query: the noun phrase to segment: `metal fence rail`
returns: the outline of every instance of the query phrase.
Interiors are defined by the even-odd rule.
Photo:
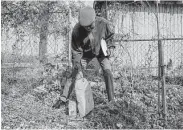
[[[176,68],[181,66],[183,61],[182,62],[183,38],[182,28],[183,14],[183,10],[180,6],[175,7],[170,5],[164,6],[159,6],[160,15],[159,13],[160,39],[157,38],[157,32],[155,12],[155,6],[148,7],[147,5],[133,5],[129,4],[127,5],[119,5],[119,7],[113,6],[116,8],[110,7],[108,10],[108,16],[116,26],[115,29],[116,33],[123,34],[127,34],[131,37],[126,40],[116,41],[117,46],[115,58],[111,60],[117,62],[112,65],[118,64],[122,67],[127,65],[131,65],[135,68],[142,70],[151,70],[153,75],[157,75],[158,59],[157,41],[161,40],[163,45],[165,61],[163,62],[167,65],[171,58],[172,64],[172,70],[176,70]],[[21,27],[16,30],[16,33],[14,29],[4,29],[2,32],[1,50],[2,58],[2,66],[6,66],[6,63],[13,63],[15,67],[19,65],[22,66],[26,63],[32,63],[36,62],[39,58],[39,35],[36,35],[30,31],[24,30],[24,27]],[[68,52],[69,38],[68,33],[58,33],[53,29],[59,30],[59,25],[58,28],[52,27],[48,36],[47,52],[47,56],[50,57],[57,55],[61,58],[65,57],[67,61],[69,59]],[[53,17],[60,20],[63,20],[62,13],[55,13]],[[166,70],[169,72],[166,74],[177,75],[179,74],[175,71]],[[63,24],[70,24],[67,20],[63,23],[57,23],[58,25]]]

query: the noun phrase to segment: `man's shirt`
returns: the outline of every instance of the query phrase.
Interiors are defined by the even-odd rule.
[[[101,40],[102,38],[107,41],[106,42],[108,47],[114,46],[113,42],[112,41],[114,34],[114,25],[113,27],[112,23],[101,17],[96,17],[95,22],[95,27],[91,32],[87,32],[78,22],[73,29],[72,36],[72,48],[74,51],[83,52],[91,51],[92,49],[93,54],[97,55],[95,56],[99,55],[100,48],[101,44]],[[96,51],[93,51],[91,45],[90,40],[85,44],[84,45],[83,40],[90,34],[88,33],[92,33],[92,34],[94,38],[94,43],[91,44],[94,44],[94,50]]]

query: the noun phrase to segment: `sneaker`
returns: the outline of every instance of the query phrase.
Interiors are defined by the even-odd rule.
[[[62,105],[62,107],[66,105],[66,102],[63,101],[59,99],[60,100],[56,100],[58,101],[51,107],[57,109],[59,109]]]

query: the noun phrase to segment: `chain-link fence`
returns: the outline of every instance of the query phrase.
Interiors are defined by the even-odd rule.
[[[114,23],[115,27],[115,32],[122,35],[129,34],[130,38],[121,42],[117,42],[117,47],[115,60],[114,64],[118,64],[120,66],[130,66],[134,69],[145,72],[151,75],[156,76],[158,75],[158,29],[159,31],[159,38],[162,42],[163,46],[163,53],[165,69],[165,74],[168,76],[182,76],[180,69],[182,68],[183,62],[182,52],[183,48],[183,41],[182,39],[183,35],[182,31],[183,11],[180,5],[176,4],[172,5],[164,4],[160,4],[158,7],[158,13],[157,10],[156,4],[146,2],[146,3],[137,4],[133,2],[125,4],[126,3],[108,2],[109,5],[106,7],[107,13],[108,18]],[[115,66],[114,68],[119,68]]]
[[[156,40],[154,40],[157,36],[157,30],[156,7],[153,5],[135,5],[132,1],[132,4],[115,5],[107,7],[108,18],[114,23],[115,27],[115,32],[119,34],[128,34],[130,37],[127,42],[116,42],[117,46],[116,53],[115,57],[112,58],[112,63],[114,68],[129,66],[133,66],[133,69],[138,68],[137,70],[151,72],[153,76],[158,74],[158,45]],[[183,36],[182,30],[183,12],[182,8],[178,5],[159,5],[159,15],[158,13],[159,22],[160,38],[163,39],[164,61],[166,67],[169,63],[173,64],[166,69],[166,73],[169,75],[181,75],[180,71],[176,69],[181,68],[183,61],[182,55],[183,45],[183,40],[176,40],[176,38],[182,38]],[[2,67],[7,67],[7,63],[18,67],[22,66],[26,66],[36,62],[36,59],[39,59],[39,44],[40,40],[39,35],[27,30],[25,26],[14,29],[4,29],[2,32],[1,52],[2,56]],[[68,51],[69,39],[67,27],[68,23],[72,23],[73,25],[78,21],[72,18],[70,22],[64,17],[62,13],[56,13],[51,16],[56,20],[51,21],[57,23],[49,27],[49,32],[47,40],[47,56],[52,58],[57,55],[61,59],[65,58],[65,61],[68,61]],[[166,40],[166,38],[175,38],[175,40]],[[60,28],[64,24],[66,28]]]
[[[158,43],[161,41],[163,49],[163,65],[165,69],[165,75],[167,94],[168,122],[172,123],[169,128],[182,128],[182,93],[183,59],[183,35],[182,31],[183,11],[182,5],[169,5],[159,4],[159,13],[156,13],[156,6],[150,2],[133,2],[107,2],[106,6],[108,19],[115,25],[115,30],[116,34],[127,35],[129,39],[115,40],[116,47],[113,55],[110,57],[114,79],[114,85],[116,100],[122,104],[119,109],[120,115],[102,113],[104,108],[98,109],[98,104],[106,104],[106,98],[104,89],[105,84],[102,79],[101,73],[88,69],[86,78],[90,80],[91,85],[94,92],[94,98],[97,108],[96,112],[91,115],[101,115],[99,119],[98,116],[92,118],[89,122],[91,126],[91,120],[93,124],[109,125],[109,120],[113,126],[116,123],[124,125],[131,125],[130,121],[134,126],[119,128],[160,128],[162,119],[156,117],[160,114],[157,108],[161,107],[160,102],[164,102],[159,97],[163,87],[159,87],[160,76],[158,76],[158,69],[160,68],[159,61]],[[14,28],[2,28],[1,49],[1,73],[3,102],[7,99],[6,94],[9,98],[7,103],[16,100],[15,96],[22,98],[26,97],[26,94],[42,87],[46,88],[49,92],[51,96],[46,99],[50,99],[49,109],[53,102],[51,101],[59,97],[67,80],[71,73],[71,69],[67,66],[69,62],[69,51],[70,35],[71,31],[70,26],[74,26],[77,21],[77,15],[72,15],[73,18],[69,18],[67,10],[66,12],[54,12],[51,16],[49,23],[47,38],[45,38],[47,43],[47,51],[46,56],[48,59],[48,64],[44,65],[40,64],[39,60],[40,42],[40,28],[32,29],[25,24],[32,24],[28,22]],[[13,121],[18,124],[11,115],[19,111],[22,103],[14,103],[11,108],[5,101],[2,113],[3,113],[4,123]],[[97,65],[96,69],[100,68],[96,59],[91,62]],[[26,111],[32,110],[32,101],[30,108],[25,105]],[[24,114],[25,113],[23,120],[27,119],[27,113],[22,108]],[[70,6],[73,14],[76,10]],[[159,38],[158,35],[158,29],[157,25],[159,25]],[[40,110],[43,105],[43,103],[39,106]],[[57,119],[60,124],[60,118],[62,115]],[[17,105],[17,109],[11,109]],[[43,117],[44,125],[46,117]],[[102,123],[104,119],[108,120]],[[24,98],[23,101],[28,102]],[[8,106],[8,110],[4,109]],[[46,114],[43,108],[43,113]],[[39,113],[37,109],[34,110]],[[58,114],[53,113],[54,116]],[[58,66],[59,63],[62,67]],[[38,117],[36,113],[35,116]]]
[[[23,67],[30,66],[30,64],[34,65],[35,62],[38,62],[39,58],[39,47],[40,39],[39,35],[27,30],[23,27],[18,27],[20,28],[12,29],[14,28],[7,29],[3,29],[2,32],[1,49],[1,53],[2,59],[1,57],[2,67],[6,68],[9,63],[10,67],[13,65],[17,67]],[[47,52],[46,56],[54,58],[53,57],[58,55],[60,59],[69,57],[68,56],[68,51],[67,49],[69,44],[68,33],[63,34],[61,31],[61,33],[56,31],[50,30],[47,40]],[[62,14],[61,13],[57,15],[59,15],[61,18]],[[65,22],[68,23],[68,21]]]

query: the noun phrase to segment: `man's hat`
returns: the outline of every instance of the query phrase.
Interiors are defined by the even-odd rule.
[[[87,26],[91,25],[91,24],[95,19],[95,15],[96,17],[95,12],[95,10],[91,7],[89,6],[87,6],[83,8],[79,11],[79,22],[81,26]]]

